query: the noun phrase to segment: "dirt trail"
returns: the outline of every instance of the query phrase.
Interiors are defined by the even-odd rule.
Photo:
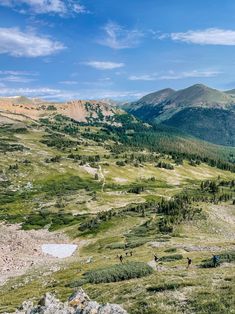
[[[100,181],[104,181],[102,183],[102,193],[104,190],[105,183],[106,183],[104,174],[101,166],[99,164],[99,175]]]

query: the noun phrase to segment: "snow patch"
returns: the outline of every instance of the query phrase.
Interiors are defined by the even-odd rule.
[[[77,245],[73,244],[43,244],[41,247],[43,253],[48,254],[54,257],[60,258],[64,258],[69,257],[76,251],[77,247]]]

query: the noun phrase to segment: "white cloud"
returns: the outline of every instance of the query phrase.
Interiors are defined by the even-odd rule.
[[[193,70],[191,71],[185,71],[181,72],[169,71],[165,74],[160,74],[156,73],[150,74],[137,75],[133,75],[129,76],[128,80],[138,81],[136,80],[145,81],[164,80],[172,80],[188,78],[204,78],[215,77],[222,72],[217,71],[209,70],[198,71],[200,70]]]
[[[72,8],[75,13],[89,13],[89,11],[85,8],[86,7],[78,3],[74,3],[72,7]]]
[[[123,67],[125,65],[124,63],[120,63],[105,61],[87,61],[89,62],[84,62],[84,64],[99,70],[110,70]]]
[[[75,85],[79,83],[76,81],[70,80],[67,80],[59,82],[60,84],[69,85]]]
[[[16,28],[0,28],[0,54],[5,53],[15,57],[32,57],[47,56],[62,50],[66,47],[61,43],[57,41],[53,41],[53,40],[47,37],[30,32],[23,32]]]
[[[12,75],[8,75],[10,76],[0,77],[0,81],[2,82],[6,82],[21,83],[28,83],[36,80],[28,77],[20,76]]]
[[[15,95],[31,97],[36,97],[44,99],[71,99],[70,95],[75,96],[69,91],[67,91],[45,87],[33,88],[14,88],[4,87],[0,89],[0,96],[15,96]],[[76,97],[79,97],[79,93],[77,91],[76,93]]]
[[[105,35],[102,39],[98,40],[98,43],[102,45],[107,46],[113,49],[121,49],[130,48],[136,46],[140,41],[141,37],[145,36],[144,35],[140,30],[136,29],[129,30],[116,23],[112,22],[108,22],[104,27]]]
[[[180,41],[188,43],[198,44],[205,45],[226,45],[231,46],[235,45],[235,30],[228,30],[216,28],[207,28],[209,29],[201,30],[194,30],[196,31],[191,30],[186,32],[172,33],[169,35],[172,40],[176,41]],[[164,35],[160,37],[163,38],[167,36],[168,35]]]
[[[87,89],[76,91],[78,90],[72,91],[71,90],[55,89],[46,87],[36,88],[16,88],[2,87],[0,90],[0,96],[13,96],[17,95],[22,96],[35,97],[43,99],[53,100],[57,100],[62,101],[60,100],[83,99],[101,99],[105,98],[122,99],[126,100],[129,99],[135,99],[139,98],[148,93],[149,92],[129,91],[121,91],[101,89]]]
[[[0,75],[9,75],[22,76],[20,75],[27,76],[35,76],[39,74],[36,72],[30,71],[26,71],[10,70],[0,70]]]
[[[84,6],[80,4],[77,0],[0,0],[0,5],[9,7],[14,9],[20,12],[21,13],[26,13],[28,12],[36,14],[57,14],[61,16],[66,15],[72,13],[88,13],[88,12]]]
[[[180,72],[178,73],[170,70],[168,74],[159,76],[158,79],[165,80],[170,80],[188,78],[204,78],[215,77],[222,72],[209,70],[203,71],[194,70],[190,71]]]
[[[138,80],[145,81],[152,81],[157,79],[155,75],[145,74],[141,75],[133,75],[129,76],[128,80],[129,78],[129,80],[138,81]]]

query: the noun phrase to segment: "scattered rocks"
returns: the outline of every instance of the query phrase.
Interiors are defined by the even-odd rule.
[[[45,238],[48,243],[68,243],[69,239],[61,233],[53,233],[46,230],[33,230],[27,231],[21,230],[20,225],[15,224],[15,225],[0,223],[0,285],[4,283],[8,278],[16,276],[23,274],[28,270],[35,269],[33,268],[42,265],[46,265],[50,267],[50,265],[56,267],[58,262],[59,262],[56,258],[43,254],[41,247],[41,245],[45,243]]]
[[[100,304],[95,301],[90,300],[89,296],[81,289],[80,289],[69,297],[68,301],[64,303],[55,298],[55,296],[49,293],[48,293],[41,299],[37,305],[33,305],[32,301],[25,301],[20,308],[20,309],[15,312],[15,314],[127,314],[127,312],[120,306],[116,304]]]

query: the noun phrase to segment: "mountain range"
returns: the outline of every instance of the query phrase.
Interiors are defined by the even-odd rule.
[[[65,102],[50,102],[36,98],[29,98],[22,96],[0,98],[0,121],[22,121],[26,119],[37,121],[42,118],[52,117],[59,114],[72,119],[77,122],[92,123],[106,123],[116,125],[125,124],[128,120],[137,118],[141,121],[155,127],[155,132],[159,132],[163,128],[165,132],[182,136],[191,136],[195,138],[216,144],[227,146],[235,146],[235,90],[221,91],[213,89],[201,84],[197,84],[187,88],[176,91],[170,88],[151,93],[134,102],[124,104],[115,102],[109,99],[95,100],[76,100]],[[126,119],[122,119],[126,113]]]
[[[112,116],[119,113],[123,112],[123,110],[110,104],[111,103],[104,100],[78,100],[70,101],[62,103],[50,102],[43,100],[35,98],[29,98],[21,96],[17,96],[13,97],[6,98],[0,98],[0,120],[6,119],[15,121],[16,120],[32,119],[36,121],[40,119],[58,114],[68,117],[78,122],[106,122],[110,121]]]
[[[137,101],[126,104],[123,107],[126,111],[146,122],[153,124],[162,124],[173,127],[185,133],[216,144],[231,146],[235,146],[235,90],[232,90],[223,92],[206,86],[201,84],[197,84],[178,91],[168,88],[146,95]]]

